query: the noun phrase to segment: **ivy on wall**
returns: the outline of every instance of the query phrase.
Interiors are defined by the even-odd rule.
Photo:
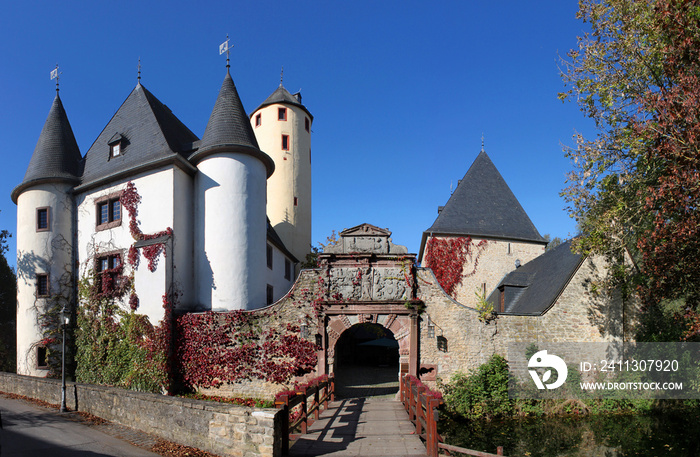
[[[124,274],[125,264],[119,259],[112,268],[97,272],[93,265],[79,282],[78,289],[80,304],[77,314],[76,347],[76,379],[80,382],[111,385],[141,391],[162,392],[171,390],[171,351],[172,331],[171,320],[173,304],[167,293],[163,297],[164,318],[159,325],[153,327],[147,316],[135,312],[140,304],[135,292],[133,272],[138,268],[139,250],[143,252],[148,261],[148,267],[151,272],[156,270],[160,254],[164,252],[164,242],[138,249],[133,244],[128,251],[128,260],[133,270],[129,276]],[[142,234],[137,218],[141,198],[133,183],[129,182],[119,201],[130,215],[130,231],[135,241],[159,238],[173,233],[170,228],[152,235]],[[128,310],[123,305],[125,300],[130,305]]]
[[[487,240],[482,240],[478,243],[474,243],[470,236],[465,237],[452,237],[446,238],[430,237],[426,243],[425,266],[432,269],[440,285],[449,296],[456,298],[456,287],[462,283],[463,278],[471,276],[475,273],[478,266],[480,255],[487,245]],[[464,266],[469,261],[473,261],[473,268],[471,272],[464,274]]]
[[[178,317],[176,321],[177,332],[176,351],[177,368],[182,382],[186,387],[193,389],[200,387],[218,387],[225,383],[232,383],[243,380],[255,379],[278,383],[289,382],[293,377],[301,376],[314,370],[317,364],[316,345],[301,337],[299,326],[291,324],[274,326],[264,325],[274,320],[273,313],[267,311],[235,311],[223,313],[208,312],[197,314],[186,314]]]

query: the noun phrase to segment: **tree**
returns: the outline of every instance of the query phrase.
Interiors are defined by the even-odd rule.
[[[547,247],[546,245],[545,251],[549,251],[562,244],[566,241],[559,237],[555,237],[552,239],[550,234],[545,234],[543,237],[547,243]]]
[[[579,16],[592,30],[578,40],[579,49],[571,51],[565,65],[564,78],[570,89],[559,96],[563,99],[576,99],[584,113],[595,121],[598,136],[590,141],[578,135],[576,147],[566,152],[575,165],[563,194],[569,203],[570,213],[579,220],[583,235],[576,240],[579,251],[607,254],[610,259],[619,261],[624,248],[635,255],[639,268],[639,290],[648,308],[663,301],[682,297],[691,311],[700,305],[700,235],[699,231],[700,104],[700,1],[658,0],[581,0]]]
[[[16,368],[16,355],[15,351],[16,343],[16,278],[15,273],[9,265],[5,256],[8,250],[7,239],[12,235],[7,231],[3,229],[0,233],[0,371],[5,371],[14,372]]]

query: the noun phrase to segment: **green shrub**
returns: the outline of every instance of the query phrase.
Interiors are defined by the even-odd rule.
[[[469,419],[485,419],[489,420],[498,417],[510,416],[513,411],[513,401],[508,398],[508,382],[509,378],[508,363],[502,356],[496,354],[491,357],[489,361],[470,374],[458,373],[453,376],[448,384],[444,385],[444,394],[445,407],[448,412]]]

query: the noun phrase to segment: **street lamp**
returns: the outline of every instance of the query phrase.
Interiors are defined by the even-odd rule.
[[[70,322],[70,315],[65,305],[60,312],[60,326],[61,324],[63,329],[62,348],[62,378],[61,397],[60,412],[67,412],[66,401],[66,388],[65,365],[66,339],[66,328]]]

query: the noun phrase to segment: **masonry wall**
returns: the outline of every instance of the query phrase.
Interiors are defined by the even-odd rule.
[[[69,409],[83,411],[116,423],[137,429],[173,442],[191,446],[224,456],[247,457],[276,457],[281,455],[281,410],[243,407],[210,402],[129,391],[111,387],[71,383],[67,383],[67,405]],[[0,372],[0,391],[22,395],[55,404],[60,403],[60,380],[37,378]]]
[[[418,269],[419,299],[424,301],[426,308],[422,316],[420,345],[421,365],[433,369],[426,381],[430,382],[435,377],[447,381],[458,371],[467,372],[486,362],[495,352],[509,358],[508,344],[515,342],[533,343],[554,342],[591,342],[631,341],[636,331],[639,302],[633,298],[623,302],[619,293],[606,291],[601,285],[607,274],[604,260],[599,257],[589,257],[583,262],[553,306],[541,316],[527,316],[499,315],[496,319],[486,322],[479,319],[479,313],[474,307],[459,303],[444,294],[430,269]],[[435,338],[428,338],[428,316],[435,327]],[[438,337],[445,338],[447,350],[438,348]]]

